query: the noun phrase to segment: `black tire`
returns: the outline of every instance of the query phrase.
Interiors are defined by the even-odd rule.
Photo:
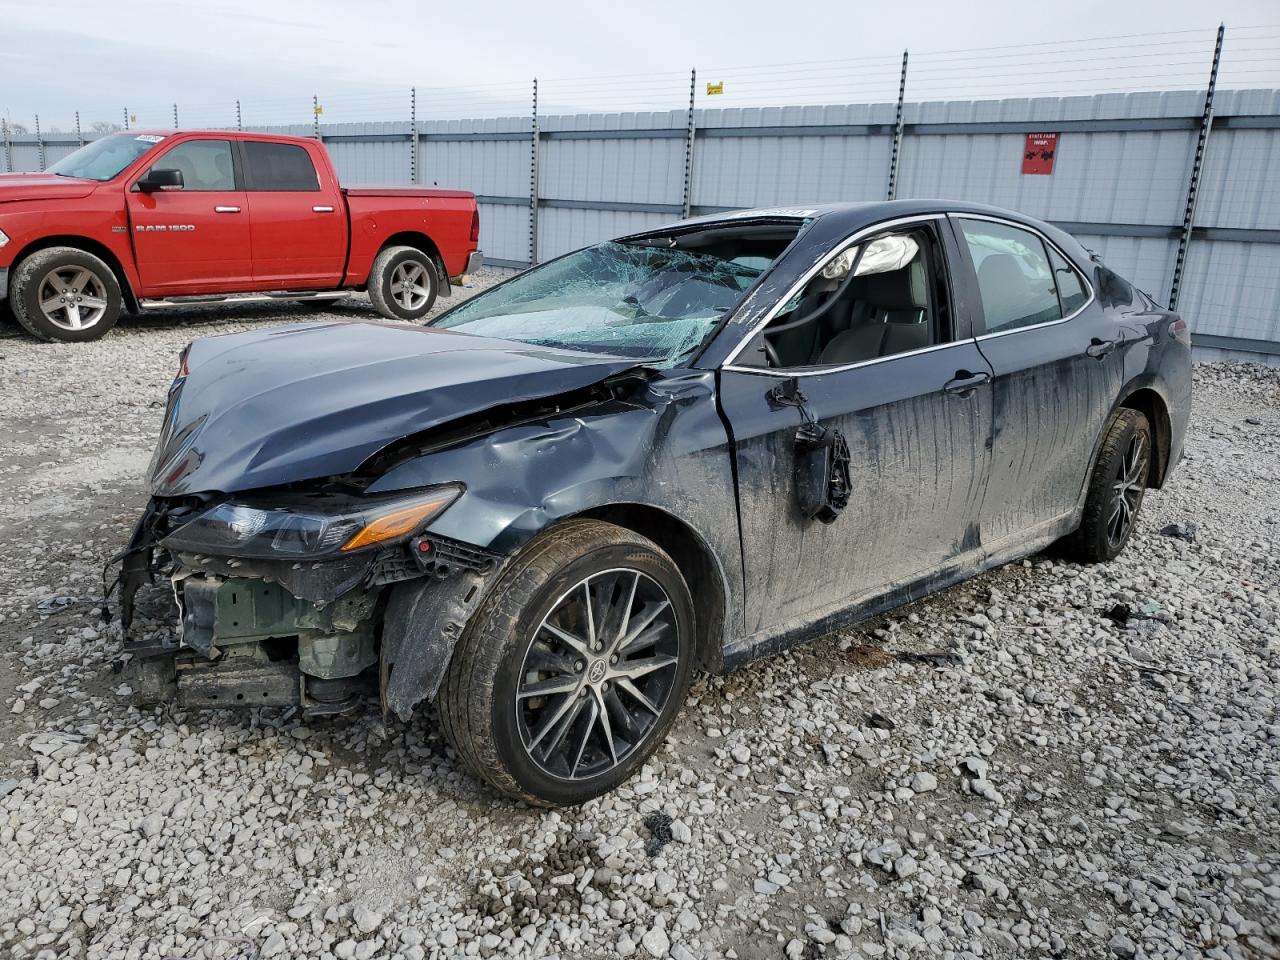
[[[509,565],[471,619],[452,656],[438,702],[445,737],[471,772],[508,796],[539,806],[576,805],[605,793],[627,780],[665,738],[687,695],[694,662],[693,608],[688,589],[675,563],[657,545],[632,531],[600,521],[576,520],[563,523],[535,539]],[[623,693],[606,679],[600,696],[586,689],[529,699],[524,693],[530,683],[534,640],[552,635],[542,633],[546,621],[559,614],[566,599],[593,578],[614,577],[595,597],[622,596],[624,579],[632,576],[648,590],[655,584],[669,601],[657,630],[663,641],[636,645],[658,652],[660,642],[669,654],[673,626],[678,648],[669,675],[648,674],[667,688],[662,700],[643,712],[628,694],[625,701],[636,706],[632,719],[623,725],[615,712]],[[524,738],[535,733],[526,711],[545,700],[544,717],[567,709],[564,733],[559,738],[576,758],[568,777],[554,775],[534,753],[542,746],[535,741],[527,748]],[[565,665],[561,679],[584,685],[612,653],[605,636],[625,637],[627,630],[610,631],[612,609],[632,610],[638,599],[634,588],[625,604],[604,607],[599,636],[603,645],[599,659],[578,661],[576,678]],[[606,766],[597,774],[573,778],[584,755]],[[622,666],[638,662],[621,646]],[[648,623],[647,612],[662,603],[640,608]],[[612,758],[603,753],[607,742]]]
[[[123,300],[121,289],[113,270],[99,257],[80,249],[68,247],[52,247],[32,253],[18,265],[11,279],[10,300],[15,319],[30,335],[46,341],[84,342],[98,339],[114,327],[120,316]],[[42,288],[50,301],[56,293],[61,304],[64,297],[74,307],[56,307],[48,313],[41,306]],[[59,278],[70,278],[69,286],[62,287]],[[73,327],[75,321],[83,322],[83,326]],[[86,299],[94,304],[91,310],[86,304]],[[90,312],[80,314],[81,307]],[[81,285],[73,290],[75,282]],[[54,313],[62,315],[55,320]]]
[[[382,250],[374,260],[366,288],[374,306],[384,317],[408,321],[421,320],[431,309],[438,294],[440,282],[433,259],[429,254],[415,248],[406,246],[393,246]],[[409,294],[392,287],[398,283],[397,274],[402,270],[420,277],[424,292]]]
[[[1144,414],[1137,410],[1122,408],[1115,413],[1107,428],[1091,478],[1080,528],[1064,542],[1068,555],[1082,563],[1108,562],[1120,553],[1132,535],[1148,481],[1152,459],[1152,430]]]

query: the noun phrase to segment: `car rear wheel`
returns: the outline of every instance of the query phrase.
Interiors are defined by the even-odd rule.
[[[688,588],[671,558],[650,540],[623,528],[596,521],[570,521],[539,537],[509,566],[476,613],[454,652],[440,697],[440,713],[446,737],[471,771],[507,795],[538,805],[573,805],[597,797],[627,780],[664,739],[686,696],[694,660],[693,611]]]
[[[419,320],[429,312],[437,297],[439,281],[431,256],[415,248],[406,246],[394,246],[381,251],[375,259],[367,286],[368,293],[375,308],[387,318],[411,321]]]
[[[1144,414],[1136,410],[1124,408],[1117,411],[1108,427],[1093,471],[1080,527],[1067,542],[1068,552],[1081,562],[1099,562],[1111,560],[1120,553],[1132,535],[1146,489],[1152,461],[1152,430]]]
[[[15,317],[25,330],[37,338],[54,341],[83,342],[100,338],[115,325],[121,312],[122,293],[113,271],[102,259],[85,251],[68,247],[53,247],[35,252],[20,263],[11,282],[11,305]]]

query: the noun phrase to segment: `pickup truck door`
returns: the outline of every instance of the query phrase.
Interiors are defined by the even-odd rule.
[[[302,145],[261,140],[244,140],[240,142],[246,173],[254,254],[253,273],[258,289],[301,289],[337,287],[341,282],[348,249],[348,218],[346,205],[327,160],[318,166],[310,150]]]
[[[182,141],[159,156],[149,169],[178,169],[183,175],[183,187],[141,192],[133,180],[125,190],[135,259],[144,295],[172,295],[252,288],[251,234],[247,206],[230,140],[209,138]]]

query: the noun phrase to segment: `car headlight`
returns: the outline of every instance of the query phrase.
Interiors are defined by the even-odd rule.
[[[7,234],[0,230],[0,249],[7,245],[11,241]]]
[[[421,490],[410,495],[366,501],[320,495],[245,502],[226,501],[209,509],[163,539],[163,546],[172,549],[248,558],[310,558],[345,554],[370,546],[398,542],[416,533],[457,499],[464,490],[461,484],[448,484]]]

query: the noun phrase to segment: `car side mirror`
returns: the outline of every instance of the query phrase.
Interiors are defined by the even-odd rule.
[[[181,170],[175,169],[153,168],[137,181],[137,188],[143,192],[152,192],[172,188],[182,189],[184,185],[184,178]]]

